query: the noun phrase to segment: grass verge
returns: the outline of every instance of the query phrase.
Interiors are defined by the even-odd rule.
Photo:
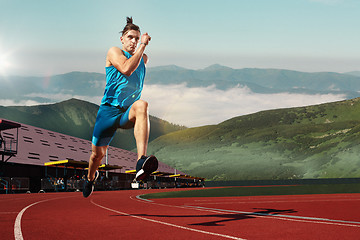
[[[355,183],[353,184],[316,184],[306,185],[284,186],[273,186],[239,187],[210,188],[208,189],[206,188],[198,190],[167,192],[155,193],[142,195],[141,197],[145,199],[170,198],[197,197],[221,197],[244,196],[254,196],[277,195],[293,195],[316,194],[325,194],[348,193],[360,193],[360,183]]]

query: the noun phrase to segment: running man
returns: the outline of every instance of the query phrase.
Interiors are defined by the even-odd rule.
[[[136,166],[136,175],[135,180],[145,180],[158,166],[158,162],[155,156],[146,156],[150,127],[148,111],[148,103],[140,99],[144,81],[146,69],[145,66],[148,61],[148,57],[144,52],[151,39],[147,32],[141,35],[139,27],[133,23],[133,19],[127,16],[127,23],[123,30],[120,38],[122,45],[122,49],[115,47],[110,48],[107,54],[106,61],[106,85],[105,90],[97,116],[94,128],[92,142],[92,153],[90,157],[88,174],[83,191],[83,197],[89,197],[93,191],[95,182],[99,175],[97,170],[116,131],[119,128],[125,129],[134,128],[134,134],[136,142],[138,158]]]

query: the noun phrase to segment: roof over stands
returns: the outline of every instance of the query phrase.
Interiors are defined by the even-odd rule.
[[[191,176],[189,175],[179,174],[175,174],[167,172],[156,171],[151,174],[153,176],[166,176],[175,178],[188,179],[192,179],[204,181],[206,179],[204,178]],[[136,173],[136,170],[128,170],[130,171],[126,171],[126,173]]]
[[[88,167],[88,162],[84,161],[68,160],[67,158],[66,160],[54,161],[44,163],[45,166],[57,166],[66,167],[77,168],[81,168],[83,169]],[[112,170],[119,169],[123,168],[121,166],[105,164],[103,164],[98,168],[101,170]]]
[[[152,173],[152,175],[159,176],[169,176],[174,174],[172,173],[166,172],[156,171]]]
[[[172,173],[166,172],[156,171],[152,173],[151,174],[151,175],[156,176],[169,176],[174,174]],[[136,170],[129,170],[124,173],[134,173],[135,175],[136,171]]]
[[[123,168],[121,166],[113,165],[105,164],[103,164],[99,166],[99,170],[112,170],[119,169]]]
[[[203,181],[206,179],[204,178],[191,176],[189,175],[177,174],[173,174],[175,175],[171,175],[168,177],[174,177],[178,178],[191,179],[201,180]]]
[[[0,131],[5,130],[16,128],[20,128],[21,126],[21,124],[9,121],[2,119],[0,119]]]

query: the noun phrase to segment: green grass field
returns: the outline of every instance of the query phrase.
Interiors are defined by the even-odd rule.
[[[360,193],[360,183],[355,183],[351,184],[314,184],[304,185],[282,186],[277,186],[235,187],[211,188],[207,188],[196,190],[188,190],[172,192],[167,192],[148,194],[140,196],[145,199],[168,198],[198,197],[221,197],[244,196],[253,196],[276,195],[294,195],[317,194],[325,194],[348,193]]]
[[[269,110],[233,118],[216,125],[191,128],[166,134],[149,143],[148,153],[156,156],[161,161],[189,175],[203,177],[210,181],[261,180],[306,179],[329,178],[358,178],[360,174],[360,161],[358,157],[360,153],[360,98],[350,100],[305,107]]]

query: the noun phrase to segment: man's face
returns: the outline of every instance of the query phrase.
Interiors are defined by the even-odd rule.
[[[140,37],[140,32],[135,30],[130,30],[124,35],[120,38],[120,39],[122,43],[123,49],[133,55],[137,47]]]

